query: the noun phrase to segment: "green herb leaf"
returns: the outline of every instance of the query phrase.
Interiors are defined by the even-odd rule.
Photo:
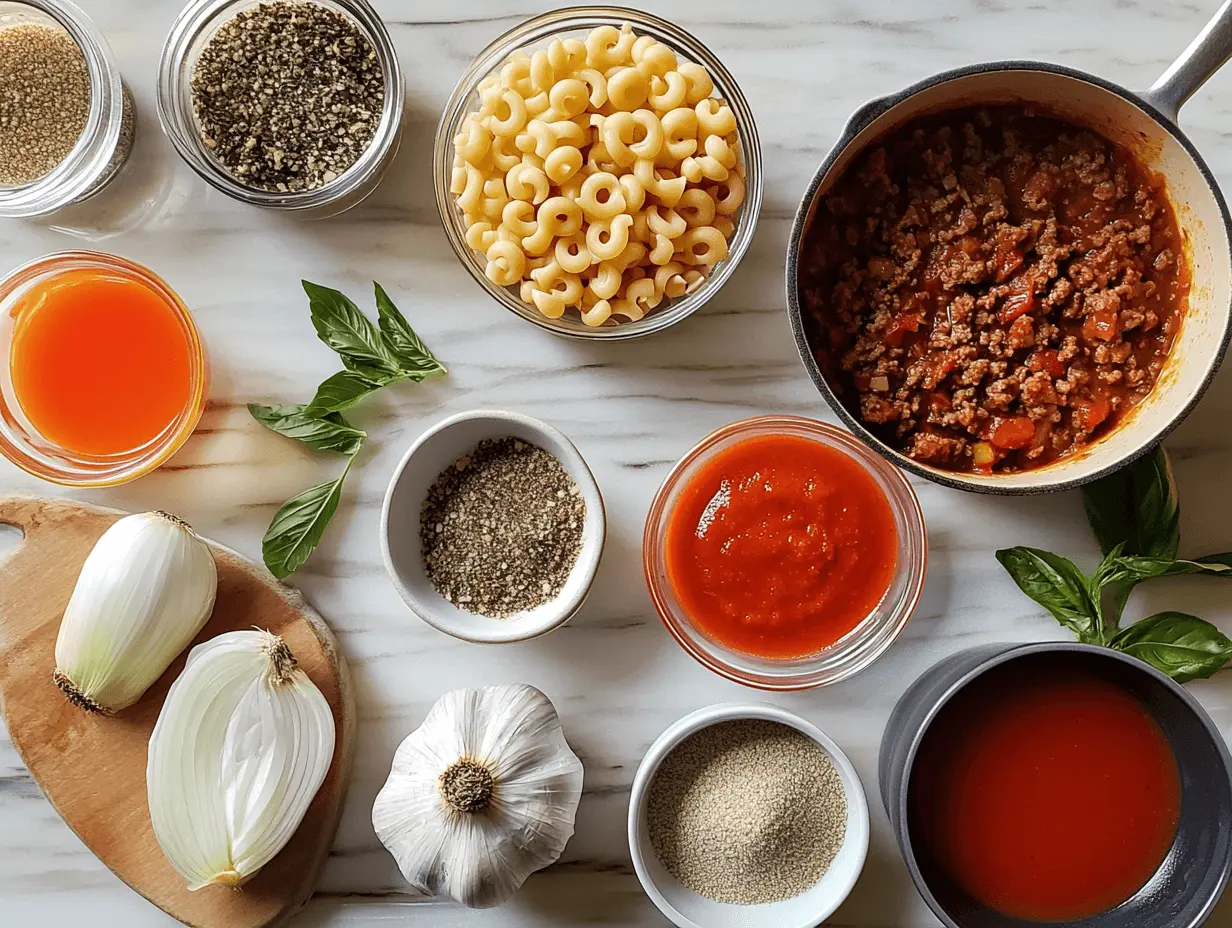
[[[248,405],[248,409],[256,420],[273,431],[301,442],[316,450],[351,455],[357,452],[367,436],[365,432],[351,427],[344,422],[338,422],[319,417],[306,411],[302,405],[267,406],[253,403]]]
[[[309,297],[312,322],[320,339],[339,354],[346,367],[374,382],[400,374],[400,368],[376,328],[351,300],[339,291],[302,281],[303,288]]]
[[[1064,557],[1042,550],[1019,546],[997,551],[995,556],[1023,592],[1050,612],[1060,623],[1074,632],[1080,642],[1103,643],[1103,632],[1098,612],[1087,579],[1077,566]]]
[[[422,342],[379,283],[375,283],[375,297],[379,318],[379,327],[386,346],[395,357],[401,370],[409,379],[420,381],[431,375],[446,373],[446,369]]]
[[[1093,586],[1097,588],[1102,586],[1111,581],[1117,573],[1117,563],[1123,553],[1125,542],[1121,542],[1112,548],[1105,556],[1093,576],[1092,581]]]
[[[1096,603],[1099,609],[1105,636],[1112,630],[1118,629],[1120,618],[1133,587],[1132,583],[1124,582],[1116,562],[1121,556],[1125,545],[1123,541],[1108,552],[1092,577],[1090,584],[1091,600]]]
[[[1201,574],[1232,579],[1232,555],[1223,554],[1210,556],[1196,560],[1177,560],[1162,558],[1138,557],[1118,557],[1114,562],[1112,578],[1116,581],[1125,581],[1132,584],[1158,577]]]
[[[393,381],[389,379],[379,382],[374,382],[352,371],[343,371],[331,376],[319,386],[312,400],[305,409],[306,414],[322,417],[351,408],[366,396]]]
[[[1106,554],[1119,543],[1125,542],[1124,552],[1128,555],[1175,559],[1179,543],[1179,500],[1169,461],[1162,447],[1157,448],[1125,468],[1083,488],[1084,505],[1088,519],[1102,550]]]
[[[1143,660],[1182,683],[1198,678],[1209,677],[1232,660],[1232,641],[1210,623],[1189,614],[1168,611],[1155,614],[1124,629],[1111,641],[1111,647]]]
[[[267,530],[262,543],[263,561],[276,578],[283,579],[301,567],[319,543],[327,526],[337,509],[343,482],[354,460],[352,456],[343,472],[336,480],[310,488],[287,501],[276,513]]]

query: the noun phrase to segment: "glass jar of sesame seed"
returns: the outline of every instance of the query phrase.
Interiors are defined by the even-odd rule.
[[[65,0],[0,0],[0,218],[45,217],[93,196],[116,177],[132,149],[135,126],[135,108],[105,39],[91,20],[78,8]]]

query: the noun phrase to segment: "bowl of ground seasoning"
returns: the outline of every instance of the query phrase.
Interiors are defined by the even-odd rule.
[[[135,109],[108,44],[94,23],[76,6],[63,0],[27,0],[0,4],[0,218],[20,218],[49,215],[94,195],[116,176],[131,152],[135,128]]]
[[[576,447],[559,430],[535,418],[504,411],[471,411],[449,417],[424,433],[403,457],[385,497],[380,535],[385,564],[399,594],[415,614],[440,631],[473,642],[502,643],[537,637],[567,622],[581,607],[592,585],[606,536],[606,517],[598,485]]]
[[[843,751],[814,724],[774,706],[723,704],[701,709],[675,722],[651,746],[634,777],[628,819],[628,834],[633,865],[645,891],[668,919],[684,928],[812,928],[831,915],[847,896],[861,872],[868,850],[869,820],[865,795],[857,773]]]
[[[172,28],[161,59],[158,92],[159,115],[165,132],[186,162],[213,187],[245,203],[320,218],[349,209],[373,191],[398,150],[405,93],[402,72],[385,25],[366,0],[193,0],[181,13]]]

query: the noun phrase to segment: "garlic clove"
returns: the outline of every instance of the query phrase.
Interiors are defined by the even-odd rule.
[[[115,713],[136,702],[201,630],[212,612],[217,588],[217,569],[208,544],[182,521],[161,511],[125,516],[107,529],[86,558],[61,622],[55,649],[56,667],[53,680],[73,703],[89,711]]]
[[[515,892],[530,874],[556,861],[572,835],[584,777],[581,762],[567,746],[557,713],[548,698],[532,686],[515,685],[451,691],[440,698],[419,728],[405,739],[396,752],[390,775],[373,806],[373,823],[380,839],[395,858],[406,880],[420,892],[449,896],[471,908],[498,905]]]
[[[332,762],[335,736],[334,719],[326,698],[299,667],[283,640],[267,632],[255,630],[226,633],[193,648],[183,673],[172,686],[151,737],[147,769],[149,807],[156,838],[174,868],[185,878],[191,891],[213,884],[238,886],[248,881],[285,846],[301,823]]]

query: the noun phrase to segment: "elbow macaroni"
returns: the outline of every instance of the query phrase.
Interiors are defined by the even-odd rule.
[[[480,106],[465,116],[454,139],[455,157],[449,189],[464,217],[466,244],[485,259],[485,274],[496,286],[517,288],[521,299],[549,318],[559,318],[572,307],[588,327],[641,318],[664,303],[697,291],[715,264],[726,257],[746,191],[735,114],[716,96],[713,81],[704,66],[679,59],[673,50],[650,36],[637,36],[628,24],[595,28],[584,39],[558,38],[533,53],[517,52],[479,84]]]

